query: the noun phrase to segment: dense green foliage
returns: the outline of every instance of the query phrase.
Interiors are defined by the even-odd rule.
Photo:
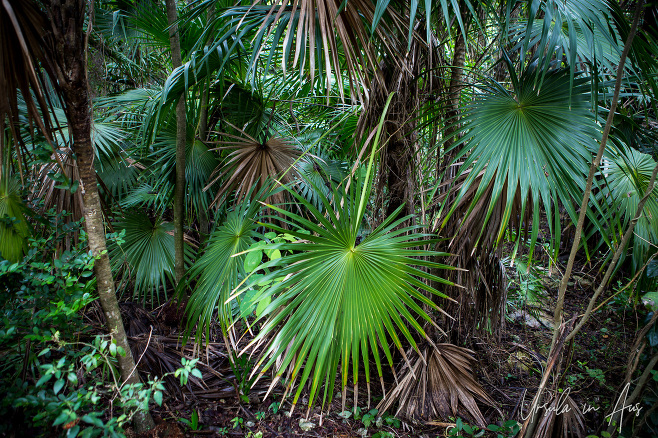
[[[350,379],[355,388],[355,410],[363,374],[369,395],[374,369],[385,393],[413,419],[438,411],[458,418],[464,405],[480,429],[458,422],[451,436],[477,435],[487,426],[475,401],[492,404],[473,376],[472,351],[454,346],[441,352],[437,344],[473,346],[473,339],[500,339],[501,323],[530,304],[544,305],[550,294],[540,276],[560,270],[576,230],[584,237],[571,256],[603,273],[622,243],[615,280],[634,278],[627,300],[638,304],[657,289],[658,189],[649,186],[658,156],[656,85],[658,34],[650,8],[638,14],[638,33],[623,52],[634,15],[628,4],[599,0],[389,2],[384,0],[265,2],[206,0],[176,2],[183,65],[173,69],[166,5],[160,0],[93,1],[93,9],[79,1],[84,27],[85,90],[93,97],[83,113],[92,115],[89,147],[102,204],[92,213],[106,222],[108,274],[116,285],[118,297],[152,308],[180,300],[185,309],[183,341],[207,342],[221,337],[235,375],[235,385],[242,402],[257,380],[272,375],[270,391],[280,382],[295,406],[304,392],[310,405],[329,406],[338,389],[344,398]],[[118,435],[135,413],[164,398],[159,380],[125,386],[116,370],[118,350],[111,336],[94,332],[82,316],[98,297],[93,270],[106,253],[92,257],[82,226],[89,186],[81,182],[74,122],[56,74],[60,66],[45,48],[54,36],[47,26],[48,2],[9,0],[0,3],[0,22],[7,33],[0,34],[0,92],[10,97],[0,108],[0,295],[2,307],[0,382],[7,395],[0,405],[0,416],[28,419],[35,430],[61,425],[69,436]],[[177,120],[183,117],[185,186],[176,196]],[[183,256],[174,251],[175,229],[174,201],[183,202]],[[621,241],[646,193],[647,201],[628,242]],[[506,422],[488,430],[513,436],[519,426]],[[194,359],[185,359],[177,377],[193,376]],[[561,351],[554,357],[564,374],[572,365]],[[607,142],[600,167],[591,166],[602,142]],[[621,90],[616,114],[611,113],[616,79]],[[576,224],[580,213],[587,215],[582,231]],[[420,383],[404,392],[398,382]],[[393,370],[395,382],[388,382],[385,364]],[[180,98],[185,114],[175,113]],[[645,355],[634,364],[652,363]]]

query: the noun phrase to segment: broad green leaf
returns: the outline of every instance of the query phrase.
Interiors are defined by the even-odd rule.
[[[252,251],[247,254],[244,261],[244,268],[247,273],[253,272],[261,263],[263,255],[263,251],[259,250],[255,251]]]

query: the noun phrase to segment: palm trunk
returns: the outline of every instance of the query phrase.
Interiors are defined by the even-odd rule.
[[[210,89],[212,80],[209,78],[202,92],[200,105],[199,118],[199,136],[201,141],[204,142],[208,140],[208,109]],[[208,215],[205,209],[201,208],[199,212],[199,224],[200,244],[204,243],[209,233],[209,220]],[[207,16],[207,22],[210,23],[214,20],[214,7],[209,10]]]
[[[200,105],[199,120],[199,137],[204,143],[208,138],[208,107],[210,88],[211,81],[209,80],[203,90],[202,93]],[[209,233],[209,222],[208,215],[205,209],[201,208],[199,211],[199,224],[200,244],[204,243]],[[210,10],[209,15],[210,17]]]
[[[415,166],[416,144],[418,135],[416,122],[413,115],[417,108],[418,102],[417,83],[411,75],[406,72],[396,68],[388,59],[383,67],[386,84],[389,89],[394,89],[397,83],[398,88],[391,105],[393,112],[397,111],[397,118],[393,120],[388,120],[386,124],[388,143],[386,147],[384,165],[389,198],[386,215],[390,216],[399,206],[404,205],[402,215],[415,214],[415,205],[416,183]]]
[[[65,107],[65,111],[73,141],[73,150],[76,155],[80,176],[80,189],[83,195],[85,225],[89,248],[96,259],[94,265],[94,270],[100,302],[104,312],[108,328],[114,340],[126,352],[125,356],[118,355],[118,363],[122,379],[128,383],[139,383],[139,378],[135,370],[135,365],[124,328],[116,296],[109,258],[107,251],[101,205],[94,166],[94,152],[91,140],[91,112],[86,67],[86,55],[87,43],[83,29],[85,18],[86,0],[51,0],[48,9],[54,46],[56,71]],[[141,432],[153,428],[155,424],[147,411],[136,414],[134,421],[136,431]]]
[[[186,134],[187,124],[186,119],[185,98],[183,93],[178,102],[176,108],[177,129],[176,142],[176,180],[174,196],[174,236],[175,258],[175,278],[177,285],[185,274],[184,257],[184,238],[183,229],[185,210],[185,162]],[[173,68],[181,67],[182,63],[181,49],[178,28],[175,24],[177,20],[176,0],[166,0],[168,22],[170,26],[170,42]]]
[[[463,84],[463,69],[465,61],[465,57],[466,47],[463,33],[459,32],[456,38],[451,72],[451,76],[448,91],[448,101],[444,119],[444,125],[448,126],[457,122],[459,118],[460,99],[460,95]],[[444,151],[449,149],[456,142],[453,136],[459,129],[457,124],[446,129],[445,134],[446,141],[443,144]],[[445,170],[455,156],[456,151],[450,151],[443,154],[438,170],[440,175]],[[455,169],[449,169],[446,179],[450,179],[455,177]]]

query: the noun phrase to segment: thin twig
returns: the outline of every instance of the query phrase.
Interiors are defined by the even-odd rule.
[[[636,33],[644,2],[640,0],[637,4],[632,24],[620,58],[616,74],[616,82],[611,104],[599,148],[596,156],[591,165],[581,205],[573,242],[566,268],[560,285],[554,317],[554,324],[555,328],[551,345],[551,349],[556,342],[558,334],[557,328],[561,325],[563,319],[562,315],[566,290],[570,279],[576,255],[580,246],[580,242],[586,214],[588,207],[594,176],[602,158],[613,123],[613,121],[619,98],[625,63],[631,48],[632,42]]]
[[[141,361],[144,355],[148,349],[152,335],[153,327],[151,324],[150,329],[150,331],[146,346],[145,347],[143,351],[138,360],[128,376],[126,377],[124,381],[118,389],[117,394],[116,393],[112,400],[114,400],[122,388],[123,388],[135,371],[137,367]]]

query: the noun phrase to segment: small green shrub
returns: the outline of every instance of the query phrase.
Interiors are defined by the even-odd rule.
[[[0,405],[0,433],[9,435],[15,432],[37,436],[53,431],[65,433],[67,437],[123,436],[122,428],[138,411],[146,409],[151,401],[162,404],[164,386],[157,379],[143,384],[123,385],[116,367],[117,355],[126,354],[110,336],[92,335],[82,319],[82,309],[95,300],[94,259],[86,249],[85,233],[81,232],[79,244],[68,251],[56,252],[70,228],[80,228],[78,223],[64,230],[60,227],[48,228],[42,237],[30,240],[27,256],[18,264],[0,258],[0,386],[4,394]],[[189,375],[200,373],[194,367],[196,361],[187,361],[175,374],[185,384]],[[57,222],[57,216],[44,217],[44,223]]]

